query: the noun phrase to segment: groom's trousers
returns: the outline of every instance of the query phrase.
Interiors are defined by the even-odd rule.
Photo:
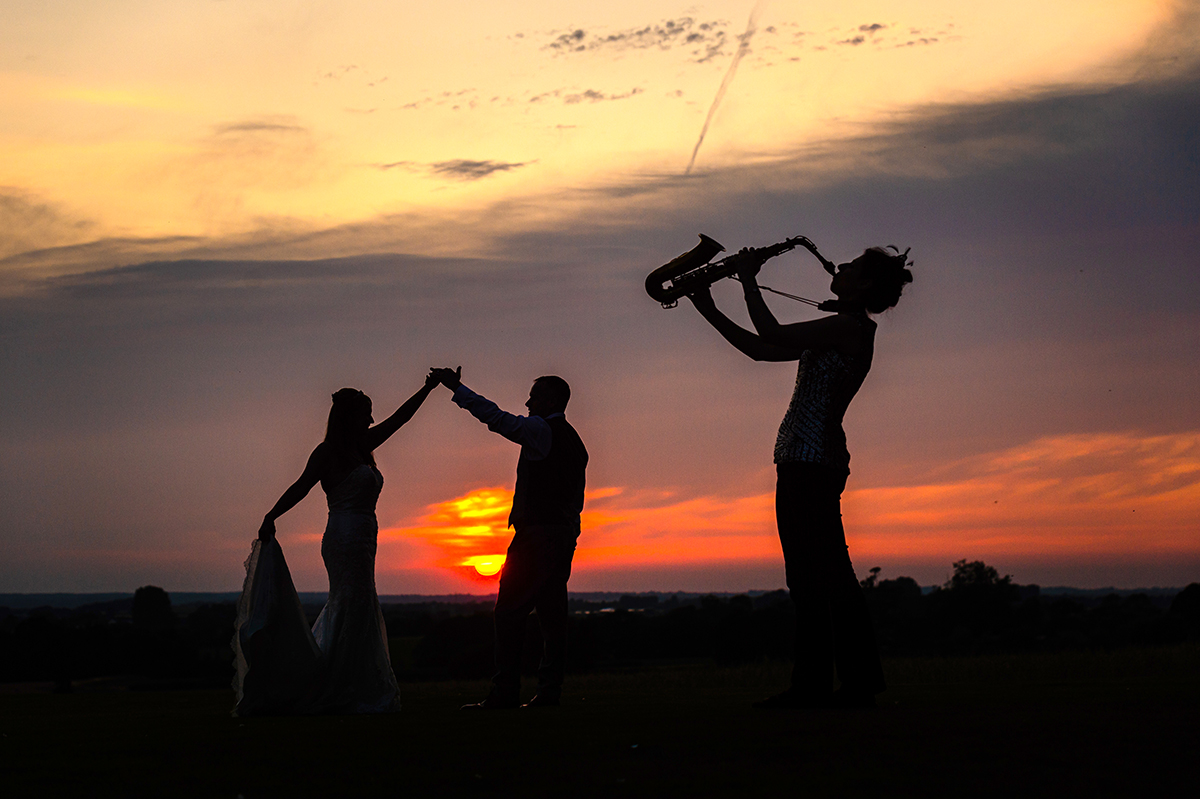
[[[536,611],[544,645],[538,676],[539,693],[556,694],[561,688],[565,669],[568,607],[567,585],[579,530],[577,525],[517,525],[501,575],[494,615],[496,643],[496,671],[493,680],[496,692],[513,697],[519,692],[522,655],[527,620],[531,611]]]

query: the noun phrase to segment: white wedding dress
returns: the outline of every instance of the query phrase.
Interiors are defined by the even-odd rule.
[[[246,564],[246,577],[239,605],[233,642],[236,670],[233,685],[237,695],[234,716],[288,714],[396,712],[400,709],[399,690],[389,659],[386,629],[375,587],[374,574],[378,527],[374,509],[384,480],[372,465],[359,465],[328,495],[329,517],[321,548],[329,579],[328,600],[310,632],[278,540],[255,541]]]

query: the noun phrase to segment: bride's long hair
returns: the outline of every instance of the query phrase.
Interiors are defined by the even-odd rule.
[[[371,451],[368,446],[364,435],[369,426],[362,421],[369,418],[372,405],[370,398],[362,391],[352,388],[342,388],[332,395],[332,406],[329,414],[324,441],[336,454],[349,460],[355,460],[357,456],[373,467],[376,465]]]

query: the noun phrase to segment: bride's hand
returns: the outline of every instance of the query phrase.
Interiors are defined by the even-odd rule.
[[[462,368],[460,365],[456,370],[447,368],[431,368],[430,376],[453,391],[457,389],[461,382],[461,372]]]
[[[273,520],[265,519],[259,530],[257,539],[265,543],[272,540],[276,534],[275,524]]]

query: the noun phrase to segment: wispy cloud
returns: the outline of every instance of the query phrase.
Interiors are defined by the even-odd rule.
[[[374,168],[385,172],[395,170],[411,173],[424,173],[434,177],[468,181],[480,180],[498,173],[509,172],[522,168],[534,162],[508,162],[491,160],[453,159],[444,161],[426,163],[404,160],[385,163],[373,164]]]
[[[0,187],[0,259],[28,251],[81,243],[87,240],[93,233],[95,226],[87,220],[71,217],[61,210],[23,191]]]
[[[839,47],[854,47],[869,45],[876,49],[908,47],[958,41],[963,38],[951,22],[934,29],[902,26],[892,23],[871,22],[845,28],[836,28],[822,34],[802,29],[798,23],[785,21],[763,28],[758,32],[755,49],[759,54],[758,63],[770,65],[771,55],[793,61],[799,61],[804,52],[820,52]]]
[[[220,125],[214,129],[214,133],[219,136],[246,134],[307,134],[307,128],[293,122],[261,120],[251,120]]]
[[[856,47],[867,44],[877,49],[922,46],[959,41],[962,37],[951,22],[942,26],[935,32],[912,27],[902,31],[900,25],[873,22],[846,29],[825,41],[829,45]],[[826,46],[809,40],[799,41],[803,33],[798,33],[792,46],[817,50],[826,50]]]
[[[468,109],[473,109],[479,106],[483,101],[473,87],[464,89],[448,90],[427,95],[419,99],[410,101],[401,105],[398,110],[419,110],[431,107],[448,107],[453,110]],[[493,96],[486,102],[493,103],[503,100],[498,96]]]
[[[454,159],[431,164],[430,169],[434,174],[451,178],[470,181],[479,180],[500,172],[509,172],[527,166],[529,162],[506,162],[487,160]]]
[[[351,64],[330,69],[323,73],[314,81],[314,85],[331,82],[336,83],[348,81],[352,84],[368,88],[373,88],[385,84],[389,79],[387,75],[379,76],[373,75],[356,64]]]
[[[553,39],[542,47],[558,54],[582,53],[603,50],[651,49],[668,50],[679,48],[685,49],[693,61],[706,62],[721,54],[728,39],[728,23],[724,21],[697,22],[693,17],[680,17],[658,23],[610,32],[598,32],[576,29],[552,32]]]
[[[607,91],[595,88],[581,89],[574,87],[559,87],[531,93],[499,95],[483,98],[473,88],[431,95],[403,104],[398,110],[411,111],[433,108],[446,108],[453,111],[470,111],[487,106],[533,104],[546,104],[552,102],[559,102],[565,105],[625,100],[644,93],[644,88],[634,87],[627,91]]]
[[[527,102],[532,103],[543,103],[550,100],[560,100],[566,105],[622,100],[642,94],[644,90],[638,86],[625,93],[607,93],[593,89],[579,91],[567,89],[557,89],[535,95],[529,98]]]
[[[1200,77],[1195,71],[1148,83],[1114,87],[1062,86],[986,103],[941,104],[915,108],[852,137],[812,143],[768,161],[705,171],[705,197],[730,196],[729,206],[749,209],[746,218],[727,225],[759,225],[762,218],[788,232],[796,207],[819,218],[834,218],[870,201],[884,219],[899,211],[885,196],[906,196],[905,206],[923,219],[952,219],[977,231],[991,219],[1026,220],[1037,229],[1058,228],[1078,218],[1090,229],[1120,219],[1183,220],[1195,209],[1196,172],[1188,142],[1197,122]],[[444,219],[416,212],[323,229],[294,220],[290,225],[267,219],[253,236],[215,240],[180,238],[105,239],[82,245],[71,230],[76,221],[65,216],[58,230],[70,236],[40,240],[33,247],[67,246],[50,252],[18,255],[2,264],[6,269],[57,272],[65,264],[103,266],[167,257],[318,257],[374,251],[419,251],[441,253],[447,241],[469,241],[476,251],[495,252],[497,231],[509,236],[512,226],[495,223],[514,208],[490,207]],[[706,214],[711,203],[697,201],[696,181],[666,172],[617,177],[601,187],[563,187],[536,200],[544,208],[557,210],[554,227],[541,228],[540,247],[553,240],[560,255],[575,251],[581,229],[604,231],[637,218],[658,239],[681,213]],[[1162,302],[1130,279],[1131,270],[1105,269],[1106,281],[1151,303]],[[509,173],[533,162],[465,157],[439,179],[464,179],[470,163],[507,165]],[[747,206],[743,196],[747,185],[783,194],[788,201]],[[398,158],[367,167],[383,170],[430,170],[434,165]],[[264,126],[301,127],[292,120],[238,121],[225,126],[231,130]],[[244,136],[302,144],[308,137],[292,133],[264,133]],[[983,215],[959,218],[960,209],[987,207]],[[21,222],[6,225],[11,237],[25,234]],[[1083,193],[1066,189],[1080,180],[1090,188]],[[510,243],[516,252],[529,246],[523,240]],[[1156,60],[1144,68],[1165,70]],[[486,165],[474,173],[496,174]],[[248,153],[249,168],[261,168]],[[948,189],[956,202],[944,203]],[[38,206],[36,197],[21,200]]]

